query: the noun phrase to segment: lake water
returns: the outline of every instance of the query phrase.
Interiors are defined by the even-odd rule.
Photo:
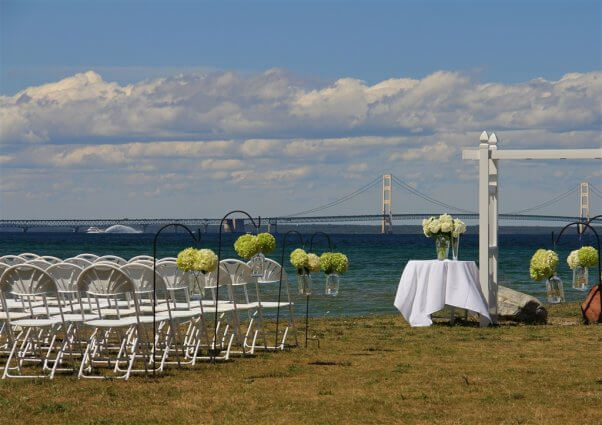
[[[314,291],[310,303],[310,315],[367,315],[396,313],[393,303],[400,276],[407,261],[411,259],[435,259],[434,241],[421,235],[376,235],[332,234],[331,239],[337,251],[345,252],[350,262],[349,270],[341,280],[341,289],[338,297],[324,297],[324,274],[315,274],[313,281]],[[152,255],[152,250],[154,234],[96,234],[74,233],[0,233],[0,255],[29,252],[66,258],[85,252],[101,255],[112,254],[128,259],[139,254]],[[531,282],[528,271],[530,258],[537,248],[552,249],[551,235],[499,235],[500,246],[499,279],[501,284],[535,296],[545,302],[545,282]],[[194,245],[186,233],[163,233],[160,237],[158,247],[158,257],[175,256],[182,249],[193,246],[212,249],[217,252],[217,234],[204,234],[200,244]],[[567,235],[557,248],[560,258],[558,272],[564,282],[566,299],[570,301],[584,299],[585,293],[571,289],[572,273],[565,261],[569,251],[580,247],[578,235]],[[478,235],[465,235],[460,242],[460,260],[473,260],[478,262]],[[285,264],[291,278],[291,287],[295,295],[296,283],[293,270],[288,260],[289,251],[300,246],[293,235],[289,235],[285,257]],[[236,236],[227,233],[223,238],[222,258],[237,258],[232,247]],[[323,238],[316,237],[313,252],[319,254],[328,249]],[[276,252],[269,256],[280,262],[282,243],[280,234]],[[294,295],[299,313],[304,312],[305,298]],[[593,244],[592,240],[584,235],[584,244]],[[595,277],[595,273],[591,273],[590,282]]]

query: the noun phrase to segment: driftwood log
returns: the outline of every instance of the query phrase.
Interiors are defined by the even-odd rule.
[[[524,323],[539,324],[543,324],[547,323],[547,311],[541,302],[537,298],[511,289],[500,285],[498,288],[498,318],[501,320],[506,320]]]

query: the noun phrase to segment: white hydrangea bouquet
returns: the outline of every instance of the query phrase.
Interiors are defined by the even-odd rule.
[[[458,256],[460,235],[466,232],[467,226],[461,219],[455,219],[450,215],[446,213],[439,216],[438,218],[433,216],[423,220],[422,224],[424,236],[434,238],[436,242],[437,256],[438,260],[443,260],[447,258],[450,244],[452,245],[452,251],[453,259],[457,260]]]
[[[589,284],[589,278],[588,267],[596,266],[598,262],[598,253],[596,249],[590,246],[585,246],[573,251],[567,256],[567,262],[570,268],[573,272],[572,288],[585,291]]]

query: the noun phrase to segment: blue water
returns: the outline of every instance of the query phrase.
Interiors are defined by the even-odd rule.
[[[393,303],[400,276],[407,261],[411,259],[431,259],[435,257],[434,241],[419,235],[374,235],[334,234],[330,237],[337,250],[346,253],[350,262],[349,272],[342,277],[340,295],[333,298],[324,296],[324,275],[314,274],[314,291],[310,303],[310,314],[334,316],[343,315],[363,315],[396,313]],[[109,254],[118,255],[127,259],[140,254],[152,255],[154,234],[94,234],[72,233],[0,233],[0,255],[29,252],[66,258],[85,252],[101,255]],[[545,283],[531,281],[528,272],[531,255],[538,248],[552,248],[551,235],[520,235],[500,235],[499,281],[503,285],[533,295],[544,301]],[[158,247],[158,257],[175,256],[181,249],[191,246],[210,248],[217,252],[218,244],[216,234],[204,235],[200,244],[194,245],[188,235],[183,233],[165,233],[160,236]],[[566,263],[566,257],[570,251],[580,246],[577,235],[567,235],[556,249],[560,257],[559,275],[564,282],[567,301],[580,300],[585,297],[585,293],[571,289],[572,274]],[[478,235],[466,235],[461,239],[459,260],[478,260]],[[291,278],[291,286],[298,309],[305,308],[305,299],[295,295],[294,271],[288,261],[289,251],[300,246],[290,234],[285,255],[285,264]],[[232,247],[236,236],[228,234],[223,237],[222,258],[237,258]],[[312,251],[319,254],[327,249],[326,243],[316,240]],[[282,242],[278,236],[278,248],[270,257],[280,262]],[[585,243],[593,244],[586,236]],[[596,274],[592,272],[591,281]]]

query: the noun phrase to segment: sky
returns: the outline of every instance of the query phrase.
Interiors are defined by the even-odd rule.
[[[595,148],[602,146],[602,14],[600,1],[323,1],[319,2],[87,1],[0,1],[0,218],[30,218],[217,217],[232,209],[245,209],[257,216],[286,215],[329,203],[363,186],[387,171],[442,202],[474,211],[477,207],[477,164],[460,159],[462,148],[477,147],[481,131],[496,131],[500,149]],[[558,196],[586,180],[602,191],[601,161],[511,161],[500,165],[501,212],[517,211]],[[380,213],[380,193],[378,186],[321,214]],[[393,212],[443,212],[440,208],[397,188],[393,192]],[[578,195],[576,189],[559,202],[535,213],[577,215]],[[600,213],[602,199],[594,194],[591,198],[592,213]]]

